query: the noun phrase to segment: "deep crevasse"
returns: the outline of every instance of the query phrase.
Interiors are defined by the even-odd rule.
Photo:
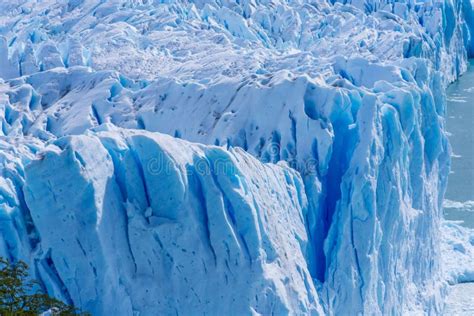
[[[302,313],[321,310],[320,301],[328,313],[399,313],[410,311],[440,312],[444,293],[440,262],[439,236],[442,200],[449,163],[449,150],[443,127],[445,85],[465,70],[468,53],[472,51],[473,14],[469,1],[441,1],[418,3],[351,2],[355,6],[301,1],[292,3],[257,1],[216,3],[175,1],[167,4],[77,1],[34,6],[26,2],[16,10],[12,2],[0,5],[6,17],[2,33],[6,37],[0,52],[2,127],[2,216],[10,225],[2,226],[3,254],[35,263],[35,271],[49,290],[93,311],[105,313],[104,305],[86,302],[100,296],[103,304],[115,296],[123,297],[123,311],[173,311],[185,313],[191,307],[217,313],[234,308],[236,312],[257,312]],[[130,213],[124,180],[127,163],[114,155],[126,149],[107,146],[92,136],[77,136],[56,141],[56,137],[81,134],[102,124],[101,130],[111,125],[161,132],[196,142],[242,148],[266,163],[284,160],[302,175],[292,188],[308,205],[291,208],[277,199],[275,218],[290,210],[303,216],[302,222],[290,222],[300,236],[277,240],[281,228],[236,225],[256,237],[245,248],[256,253],[258,271],[239,264],[239,273],[246,279],[262,280],[260,287],[245,288],[249,297],[231,295],[240,280],[229,281],[221,298],[207,298],[214,307],[205,307],[207,288],[200,287],[195,293],[184,287],[186,275],[177,263],[187,258],[176,245],[176,262],[155,272],[146,261],[157,256],[164,263],[167,255],[146,252],[141,259],[130,257],[128,270],[116,270],[111,245],[131,245],[120,250],[131,256],[143,246],[122,238],[136,228],[125,215]],[[76,234],[71,234],[73,247],[106,239],[96,250],[85,248],[83,258],[62,262],[74,254],[58,255],[54,252],[71,251],[57,240],[54,221],[78,212],[72,205],[62,208],[54,199],[70,201],[71,191],[27,176],[40,171],[42,181],[71,181],[71,185],[84,185],[84,199],[76,202],[87,210]],[[180,187],[193,194],[185,207],[200,215],[204,202],[234,193],[223,188],[204,197],[193,181],[167,186],[152,184],[148,193],[149,211],[141,207],[141,217],[165,210],[164,218],[174,222],[181,207],[164,201]],[[94,155],[91,163],[59,153],[42,156],[44,164],[33,155],[48,142],[58,142],[60,148],[74,148],[76,142],[85,148],[105,147],[114,163],[105,162]],[[272,243],[295,250],[298,264],[276,269],[264,269],[267,255],[287,264],[283,252],[264,247],[263,231]],[[267,169],[257,162],[239,165],[247,181],[267,181],[267,186],[288,200],[295,197],[256,172],[245,173],[245,169]],[[250,212],[254,221],[273,208],[247,199],[231,207],[236,214]],[[170,294],[163,301],[142,303],[149,295],[135,284],[141,278],[154,280],[152,292]],[[101,284],[116,275],[120,276],[115,294],[101,292]],[[164,272],[175,271],[173,290],[158,286]],[[194,225],[198,237],[208,219],[198,215],[185,225]],[[47,171],[57,164],[71,169],[63,174]],[[109,221],[124,221],[121,230],[111,231]],[[205,279],[209,284],[228,274],[216,270],[215,277]],[[118,188],[105,190],[110,177],[116,178]],[[212,252],[208,248],[195,256],[207,261]],[[92,274],[86,278],[71,276],[86,268]],[[167,141],[163,146],[187,147],[181,141]],[[24,169],[33,160],[26,173],[26,203],[23,195]],[[137,172],[133,182],[148,181],[143,173]],[[143,231],[143,240],[154,234],[151,228]],[[104,215],[103,226],[92,225]],[[266,298],[251,297],[252,290]],[[138,265],[144,265],[144,275],[138,272]],[[66,150],[69,155],[85,149]],[[235,305],[220,302],[235,299]],[[118,135],[132,132],[110,131]],[[196,161],[182,162],[192,167]],[[232,255],[236,261],[242,253]]]

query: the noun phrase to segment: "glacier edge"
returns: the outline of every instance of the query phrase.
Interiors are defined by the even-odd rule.
[[[444,131],[445,87],[466,69],[467,57],[473,53],[473,15],[470,1],[438,1],[422,3],[373,1],[345,3],[298,1],[290,5],[277,0],[275,12],[268,9],[265,1],[243,1],[229,4],[177,1],[170,4],[147,3],[139,7],[128,1],[96,5],[94,1],[80,1],[70,7],[52,1],[56,10],[44,11],[50,22],[35,18],[42,9],[23,4],[24,17],[9,17],[0,34],[6,36],[0,44],[0,71],[1,143],[0,209],[2,221],[0,254],[29,262],[48,291],[98,314],[105,314],[113,296],[124,298],[116,312],[169,313],[175,308],[185,314],[193,309],[226,313],[226,308],[245,313],[327,313],[331,314],[424,312],[439,313],[442,309],[445,283],[440,259],[441,204],[449,168],[449,145]],[[189,238],[172,225],[181,215],[183,205],[197,213],[184,221],[199,237],[202,260],[226,270],[225,254],[237,261],[248,280],[234,279],[228,283],[241,286],[251,303],[226,291],[225,304],[206,294],[206,289],[191,272],[183,272],[169,288],[151,284],[149,290],[165,298],[158,303],[149,301],[133,277],[163,273],[188,259],[174,241]],[[147,172],[145,161],[156,158],[170,168],[164,185]],[[116,129],[113,125],[128,129],[148,130],[227,149],[194,145],[147,132]],[[161,249],[166,242],[180,260],[173,261],[166,255],[158,256],[145,240]],[[53,230],[66,224],[73,233],[63,247],[60,233]],[[106,255],[112,249],[120,250],[126,264],[122,267]],[[184,289],[184,274],[199,290],[196,294]],[[94,10],[94,18],[74,18],[79,11]],[[221,175],[219,168],[207,170],[216,163],[237,173]],[[132,62],[117,54],[108,54],[102,50],[127,51]],[[297,264],[284,256],[288,247],[296,252]],[[241,283],[258,277],[264,289]],[[232,249],[219,248],[219,237],[233,243]],[[230,234],[214,229],[213,221],[224,223]],[[208,171],[204,177],[186,174],[202,167]],[[263,188],[274,188],[277,198],[260,199],[268,193]],[[289,237],[280,217],[298,234]],[[70,268],[63,258],[76,258],[77,266]],[[88,276],[80,279],[72,272],[76,268]],[[157,227],[167,239],[163,240],[152,232]],[[285,188],[276,179],[291,181]],[[67,173],[52,172],[62,165]],[[272,166],[281,161],[286,161],[287,167]],[[1,4],[2,12],[9,12],[8,4]],[[189,46],[191,40],[199,40],[201,45]],[[145,71],[140,75],[129,63]],[[293,222],[283,210],[294,215]]]

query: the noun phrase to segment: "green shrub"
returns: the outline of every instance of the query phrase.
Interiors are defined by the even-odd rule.
[[[38,315],[47,311],[54,315],[89,315],[80,311],[73,306],[66,304],[59,300],[49,296],[41,290],[37,281],[29,279],[28,266],[25,262],[20,261],[14,264],[4,258],[0,258],[0,316],[21,316]]]

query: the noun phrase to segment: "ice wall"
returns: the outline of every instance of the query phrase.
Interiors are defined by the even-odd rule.
[[[0,76],[5,80],[0,84],[1,130],[10,151],[19,138],[26,148],[5,158],[4,219],[14,223],[4,236],[4,252],[12,258],[43,258],[48,255],[32,212],[43,210],[35,199],[25,203],[22,191],[24,177],[22,166],[29,164],[36,151],[28,147],[34,141],[38,148],[63,136],[84,134],[87,130],[108,125],[159,132],[196,142],[243,149],[264,162],[285,161],[301,174],[307,206],[302,215],[307,242],[299,248],[311,277],[309,288],[316,288],[326,312],[331,314],[364,313],[438,312],[442,306],[443,286],[440,263],[440,229],[441,205],[449,164],[449,148],[444,131],[444,87],[466,69],[467,58],[473,47],[472,7],[469,1],[438,1],[419,3],[370,1],[347,4],[307,1],[226,1],[222,3],[206,1],[172,1],[168,3],[115,1],[104,3],[93,1],[53,2],[0,3],[5,23],[0,32],[5,37],[0,46]],[[291,311],[318,310],[314,292],[303,290],[299,295],[308,296],[297,304],[279,291],[273,300]],[[54,278],[43,283],[55,293],[65,295],[65,285]],[[107,181],[108,175],[95,171],[97,179],[83,181]],[[62,197],[59,186],[52,186],[50,195]],[[104,191],[86,201],[105,200]],[[110,273],[127,274],[115,270],[99,273],[98,279]],[[89,210],[93,216],[101,210],[95,206]],[[102,307],[92,304],[86,306],[100,312]],[[114,161],[114,170],[125,167]],[[63,249],[59,244],[50,249]]]
[[[307,202],[302,181],[297,172],[287,167],[262,163],[240,149],[226,151],[221,148],[196,145],[164,135],[130,131],[114,131],[92,135],[61,138],[46,148],[41,158],[28,166],[26,172],[25,198],[39,234],[44,255],[36,262],[40,279],[54,293],[67,296],[76,304],[96,315],[114,314],[119,315],[185,314],[224,313],[247,314],[285,313],[314,314],[322,312],[305,260],[308,239],[304,224]]]
[[[473,230],[459,225],[457,223],[450,221],[446,221],[442,223],[443,229],[443,235],[442,250],[445,255],[443,257],[445,272],[447,275],[447,279],[450,284],[466,283],[470,283],[474,282],[474,234]]]

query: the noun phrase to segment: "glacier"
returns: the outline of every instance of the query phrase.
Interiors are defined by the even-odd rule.
[[[0,3],[0,212],[1,220],[0,256],[26,261],[47,292],[96,314],[294,314],[372,314],[441,313],[447,284],[469,269],[453,271],[447,279],[441,250],[454,243],[442,231],[465,236],[442,222],[442,204],[450,162],[450,149],[444,126],[446,101],[445,88],[467,69],[468,58],[474,55],[474,14],[469,0],[403,1],[267,1],[263,0],[225,1],[32,1],[12,0]]]
[[[85,309],[95,314],[200,314],[208,312],[222,314],[229,310],[236,314],[267,313],[283,314],[293,311],[310,314],[322,312],[305,260],[307,240],[303,217],[308,208],[302,181],[296,171],[284,166],[263,164],[240,149],[226,151],[222,148],[196,145],[164,135],[129,131],[65,137],[48,146],[43,152],[43,159],[31,163],[26,171],[25,199],[30,210],[44,210],[31,213],[44,248],[51,250],[38,264],[40,278],[51,285],[51,269],[56,270],[67,293]],[[56,186],[75,194],[55,194]],[[125,298],[117,303],[116,297]]]

